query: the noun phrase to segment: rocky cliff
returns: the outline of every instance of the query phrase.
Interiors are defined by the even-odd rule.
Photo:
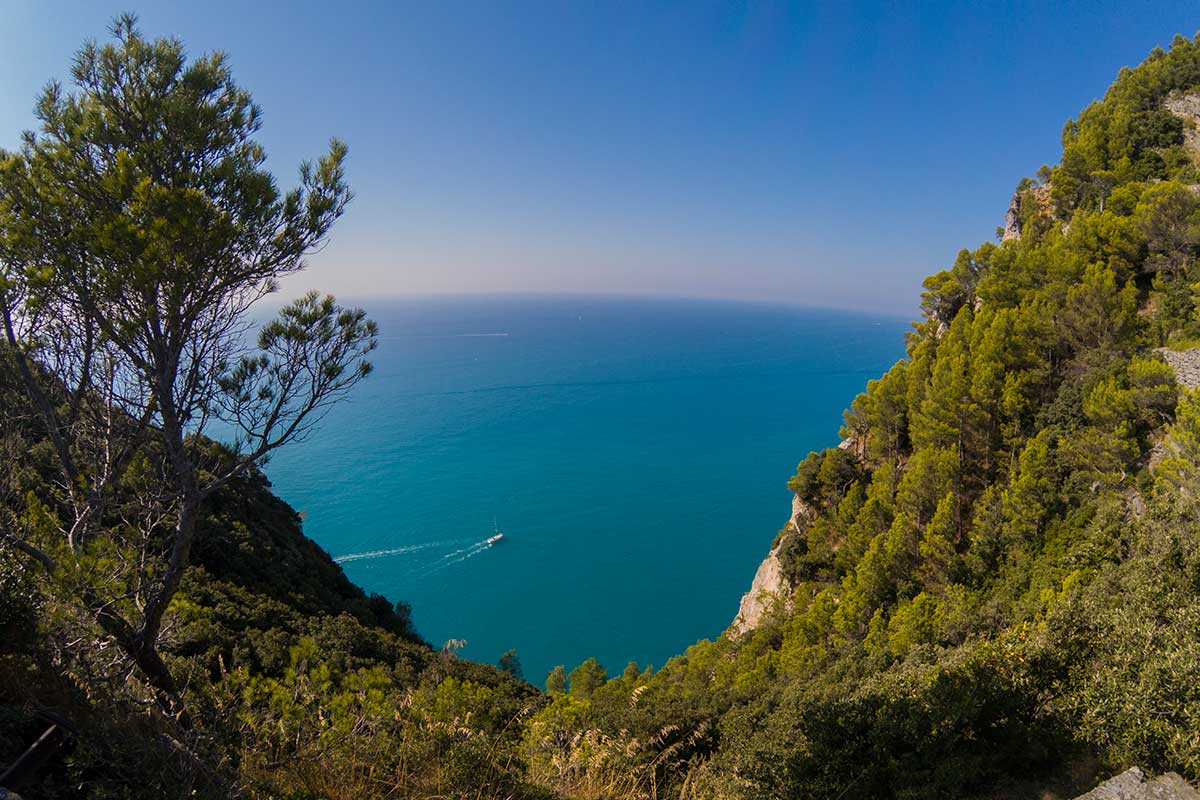
[[[1185,388],[1193,390],[1200,387],[1200,348],[1177,350],[1163,347],[1155,350],[1174,370],[1178,383]]]
[[[1074,800],[1200,800],[1200,793],[1176,773],[1166,773],[1150,780],[1139,767],[1133,767]]]
[[[1200,163],[1200,93],[1174,93],[1164,101],[1163,106],[1183,121],[1183,147],[1194,163]]]
[[[1054,216],[1051,195],[1051,188],[1050,184],[1030,185],[1023,182],[1014,192],[1004,218],[1004,224],[1001,230],[1001,241],[1005,242],[1022,238],[1023,218],[1027,219],[1031,214],[1049,218]]]
[[[1020,190],[1016,190],[1012,195],[1009,206],[1006,212],[1002,236],[1002,241],[1007,241],[1020,238],[1021,231],[1021,227],[1019,215],[1020,207]]]
[[[766,613],[779,602],[788,603],[793,589],[784,572],[779,556],[780,545],[786,536],[799,534],[802,525],[811,520],[814,511],[797,496],[793,495],[791,515],[777,543],[759,565],[749,589],[741,599],[738,613],[730,626],[732,634],[738,636],[757,628]]]

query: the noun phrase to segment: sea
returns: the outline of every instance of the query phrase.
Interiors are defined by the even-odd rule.
[[[350,579],[367,590],[410,603],[417,632],[436,647],[460,639],[459,657],[491,663],[515,649],[527,680],[540,685],[553,665],[571,668],[593,655],[614,675],[631,662],[656,668],[700,639],[717,637],[729,625],[761,559],[791,511],[787,480],[808,452],[838,444],[842,412],[867,383],[901,357],[909,318],[781,305],[689,300],[578,296],[501,296],[376,300],[360,303],[380,327],[373,373],[325,417],[310,437],[278,451],[265,469],[277,493],[304,515],[304,531],[338,561]],[[503,540],[487,544],[497,530]]]

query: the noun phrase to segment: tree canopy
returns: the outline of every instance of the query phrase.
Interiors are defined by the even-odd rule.
[[[283,193],[263,166],[266,154],[254,139],[262,113],[234,80],[221,53],[188,61],[178,40],[145,40],[129,15],[113,25],[113,42],[83,46],[72,65],[73,91],[51,82],[36,104],[41,131],[27,133],[19,151],[0,154],[0,307],[8,353],[53,450],[57,476],[52,493],[34,498],[3,520],[3,535],[38,563],[128,657],[164,707],[183,718],[177,682],[157,652],[163,621],[190,560],[200,506],[228,481],[262,463],[271,451],[305,434],[327,408],[371,370],[365,356],[375,345],[376,328],[362,313],[312,293],[287,306],[253,336],[249,311],[286,276],[304,268],[304,256],[321,246],[352,196],[345,182],[346,147],[337,140],[317,163],[301,165],[299,187]],[[233,435],[224,447],[208,437],[214,426]]]

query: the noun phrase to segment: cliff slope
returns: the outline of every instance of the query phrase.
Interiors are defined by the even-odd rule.
[[[1019,182],[997,242],[966,250],[924,282],[922,317],[907,338],[907,355],[853,400],[842,429],[849,446],[809,454],[789,483],[800,509],[780,532],[726,634],[697,644],[653,673],[635,666],[583,697],[559,696],[533,721],[534,771],[550,787],[593,786],[620,774],[627,797],[664,788],[699,797],[1074,797],[1132,764],[1194,778],[1200,775],[1200,582],[1200,412],[1188,351],[1200,334],[1200,198],[1191,100],[1200,90],[1200,43],[1177,36],[1169,51],[1157,50],[1064,127],[1061,161]]]

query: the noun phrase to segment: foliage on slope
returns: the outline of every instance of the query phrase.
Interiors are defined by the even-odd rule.
[[[119,661],[100,648],[80,648],[80,637],[94,636],[90,621],[56,599],[55,584],[39,581],[14,552],[0,550],[0,763],[8,763],[46,729],[40,710],[64,716],[80,729],[66,752],[21,791],[36,797],[141,797],[226,796],[235,790],[268,797],[354,797],[437,794],[482,797],[542,796],[524,782],[518,753],[520,721],[540,705],[539,693],[500,671],[429,648],[412,630],[406,606],[362,593],[320,547],[303,535],[298,514],[271,493],[265,477],[255,472],[224,488],[206,507],[195,559],[170,613],[168,658],[174,671],[187,677],[187,698],[197,724],[185,737],[132,690]],[[41,433],[10,370],[0,370],[0,417],[8,421],[2,443],[20,487],[45,501],[55,497],[40,463]]]
[[[960,253],[951,268],[930,276],[904,358],[853,401],[843,432],[855,446],[809,455],[789,485],[816,514],[797,531],[780,536],[780,558],[795,590],[790,607],[747,635],[700,642],[653,674],[634,669],[583,697],[560,695],[532,722],[526,743],[537,778],[577,796],[606,797],[610,774],[623,774],[628,796],[741,797],[951,797],[1029,791],[1012,777],[1055,774],[1086,783],[1091,767],[1136,763],[1200,776],[1200,638],[1200,538],[1197,469],[1200,400],[1182,391],[1154,348],[1197,338],[1200,239],[1199,173],[1183,147],[1186,122],[1163,108],[1165,99],[1200,88],[1200,43],[1177,37],[1169,52],[1156,50],[1064,129],[1062,162],[1019,185],[1021,238]]]
[[[284,307],[250,337],[250,308],[321,246],[350,199],[343,144],[333,139],[325,156],[301,166],[299,186],[281,192],[257,140],[262,115],[219,52],[190,59],[178,39],[146,39],[128,13],[114,20],[111,44],[84,43],[72,63],[69,87],[51,81],[35,104],[41,130],[23,135],[17,152],[0,151],[0,542],[0,764],[6,766],[54,719],[73,731],[71,748],[33,779],[5,775],[4,782],[32,796],[160,797],[191,796],[349,797],[429,794],[513,797],[545,794],[524,784],[517,752],[519,720],[538,706],[540,694],[505,673],[431,650],[411,629],[407,608],[361,593],[301,530],[297,514],[273,496],[257,469],[276,448],[303,438],[325,411],[369,373],[377,328],[363,313],[312,292]],[[233,441],[222,447],[203,434],[217,421]]]
[[[166,652],[197,720],[186,738],[127,689],[117,661],[77,645],[94,630],[6,550],[0,553],[0,760],[7,760],[39,731],[33,709],[47,707],[68,714],[81,729],[71,752],[41,777],[40,796],[138,797],[243,794],[267,797],[808,797],[821,798],[1019,796],[1076,789],[1094,770],[1133,763],[1200,774],[1200,400],[1181,390],[1154,348],[1199,340],[1200,197],[1185,140],[1189,123],[1163,110],[1164,101],[1200,87],[1200,44],[1178,38],[1169,52],[1157,51],[1066,127],[1062,162],[1018,186],[1021,237],[961,252],[951,267],[930,277],[905,358],[866,388],[847,411],[845,433],[856,446],[809,455],[789,484],[815,513],[780,541],[780,557],[795,589],[791,604],[745,635],[700,642],[655,671],[632,664],[611,679],[595,661],[550,673],[545,696],[493,669],[464,662],[415,640],[404,608],[361,594],[300,530],[298,518],[254,474],[230,486],[206,508],[195,562],[170,612]],[[39,502],[5,496],[6,508],[51,509],[55,498],[37,430],[8,370],[0,370],[5,426],[0,444],[12,481]]]

